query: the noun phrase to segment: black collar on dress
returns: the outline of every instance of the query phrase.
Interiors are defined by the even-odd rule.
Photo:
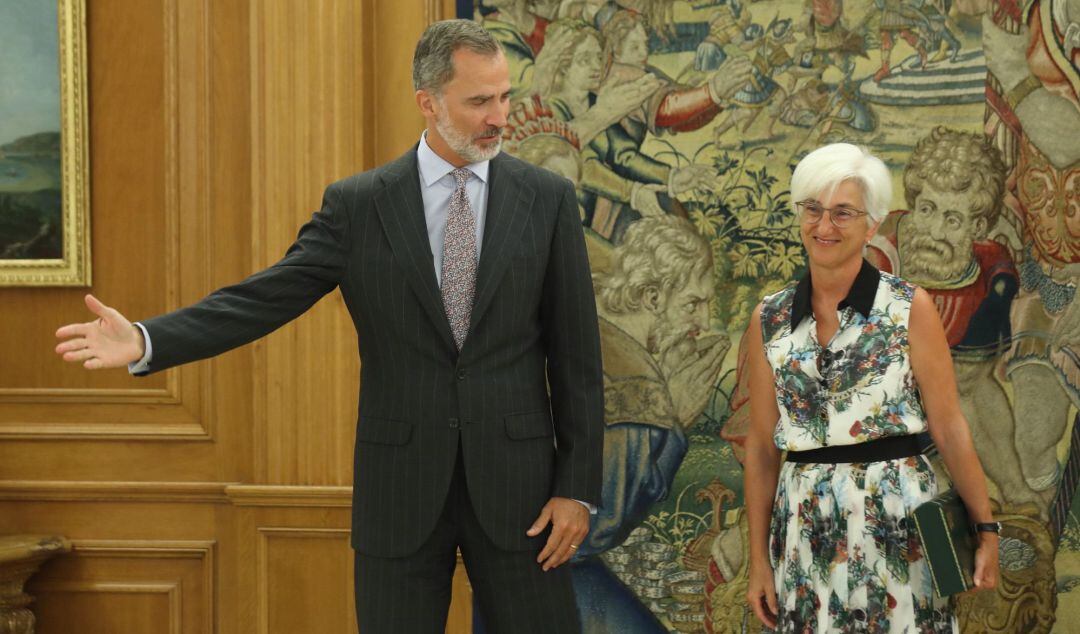
[[[838,309],[851,307],[868,318],[872,308],[880,279],[880,273],[877,269],[864,259],[860,270],[846,296],[838,305]],[[799,281],[794,294],[791,316],[791,329],[794,330],[808,315],[812,314],[811,295],[812,288],[811,275],[809,271]]]

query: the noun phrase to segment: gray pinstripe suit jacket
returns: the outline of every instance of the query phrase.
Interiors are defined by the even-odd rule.
[[[602,467],[603,397],[600,348],[593,290],[574,189],[567,180],[502,153],[491,161],[487,217],[469,335],[459,356],[443,308],[427,234],[414,149],[395,161],[328,186],[321,209],[302,229],[282,260],[236,285],[220,289],[193,305],[143,322],[154,345],[150,372],[218,354],[267,334],[305,311],[325,294],[339,286],[357,329],[362,366],[355,453],[352,543],[363,554],[400,557],[415,552],[430,533],[443,507],[460,441],[470,496],[481,525],[499,548],[518,551],[536,545],[524,533],[551,495],[599,504]]]

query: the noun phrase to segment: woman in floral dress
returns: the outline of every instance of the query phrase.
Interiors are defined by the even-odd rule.
[[[779,632],[956,632],[947,600],[937,598],[910,512],[938,493],[933,471],[922,453],[924,431],[934,440],[979,532],[974,580],[977,588],[994,588],[998,575],[998,524],[994,525],[983,472],[960,408],[949,349],[935,305],[925,290],[874,268],[862,259],[863,249],[886,214],[891,196],[890,175],[882,162],[856,146],[836,143],[813,151],[799,163],[792,177],[791,189],[810,270],[799,282],[765,298],[754,312],[749,329],[751,427],[746,443],[745,500],[749,523],[750,566],[748,600],[759,619]],[[781,450],[789,453],[781,466]]]

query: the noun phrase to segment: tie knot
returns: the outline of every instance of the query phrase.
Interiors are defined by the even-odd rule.
[[[467,168],[458,168],[453,171],[452,174],[456,181],[458,187],[464,186],[466,182],[470,177],[471,173]]]

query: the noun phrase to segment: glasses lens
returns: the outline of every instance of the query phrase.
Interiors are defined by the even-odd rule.
[[[841,209],[831,211],[831,217],[834,223],[838,227],[843,227],[849,224],[855,216],[855,214],[849,211]]]
[[[800,205],[804,219],[812,223],[820,220],[823,214],[824,210],[820,205],[812,202],[802,202]]]

